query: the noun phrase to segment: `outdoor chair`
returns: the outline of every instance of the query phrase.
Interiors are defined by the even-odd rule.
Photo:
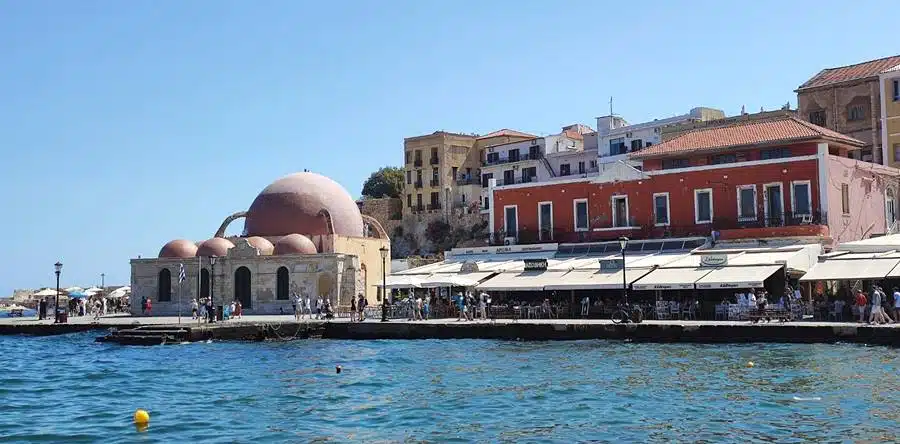
[[[721,304],[719,304],[715,306],[715,320],[726,320],[727,318],[727,305]]]
[[[657,301],[656,306],[656,316],[658,320],[666,320],[670,319],[669,305],[667,301]]]

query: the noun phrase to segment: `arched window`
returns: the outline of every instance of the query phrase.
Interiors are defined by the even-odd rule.
[[[885,201],[886,219],[887,229],[889,234],[892,234],[895,228],[894,226],[897,219],[895,204],[895,199],[894,192],[892,188],[887,188],[886,193]]]
[[[158,301],[171,301],[171,275],[170,271],[166,268],[159,271],[158,278]]]
[[[251,280],[251,272],[247,267],[241,266],[234,272],[234,299],[240,301],[243,308],[249,309],[252,308],[252,302],[251,293],[252,289]]]
[[[290,281],[289,272],[287,268],[282,266],[283,267],[278,268],[276,275],[276,298],[279,300],[289,300],[289,289]]]
[[[210,289],[210,275],[208,270],[204,268],[201,272],[200,283],[200,298],[208,298]]]

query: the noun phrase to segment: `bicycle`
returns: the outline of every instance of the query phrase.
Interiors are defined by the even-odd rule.
[[[617,310],[612,314],[611,319],[614,324],[629,323],[641,323],[643,320],[643,313],[641,309],[637,304],[630,307],[626,305],[620,305],[618,310]]]

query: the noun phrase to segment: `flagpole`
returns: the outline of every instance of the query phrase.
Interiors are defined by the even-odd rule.
[[[202,288],[202,256],[198,256],[198,289],[197,293],[196,298],[198,305],[198,314],[197,312],[198,327],[200,324],[200,317],[199,304]]]

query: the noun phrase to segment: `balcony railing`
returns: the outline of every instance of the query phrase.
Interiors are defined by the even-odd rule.
[[[784,213],[780,215],[767,217],[761,215],[756,218],[729,218],[715,217],[712,223],[700,224],[656,226],[652,224],[639,224],[632,222],[631,227],[617,227],[609,223],[591,225],[590,230],[575,232],[571,228],[548,230],[519,230],[514,235],[501,231],[493,233],[492,245],[503,245],[506,237],[515,236],[517,244],[529,244],[550,242],[567,243],[611,241],[625,235],[633,239],[660,239],[678,237],[709,237],[712,231],[764,228],[790,227],[827,224],[827,214],[823,212],[813,212],[809,214]]]
[[[510,180],[497,179],[497,186],[508,185],[537,182],[537,178],[533,176],[529,177],[516,177]]]
[[[516,158],[501,157],[492,160],[490,159],[484,161],[483,166],[497,165],[522,161],[531,160],[539,160],[544,157],[542,153],[530,153],[521,155]]]
[[[420,167],[424,164],[423,163],[421,158],[416,158],[414,161],[414,166],[416,167]]]
[[[432,187],[436,187],[440,186],[440,181],[434,179],[430,181],[430,186]]]
[[[437,157],[431,157],[430,159],[430,163],[431,165],[435,165],[439,164],[439,158]]]
[[[414,187],[417,188],[422,188],[423,186],[423,182],[421,181],[415,181],[414,183]]]
[[[427,206],[427,208],[429,211],[440,210],[441,208],[441,204],[439,203],[432,203]]]

